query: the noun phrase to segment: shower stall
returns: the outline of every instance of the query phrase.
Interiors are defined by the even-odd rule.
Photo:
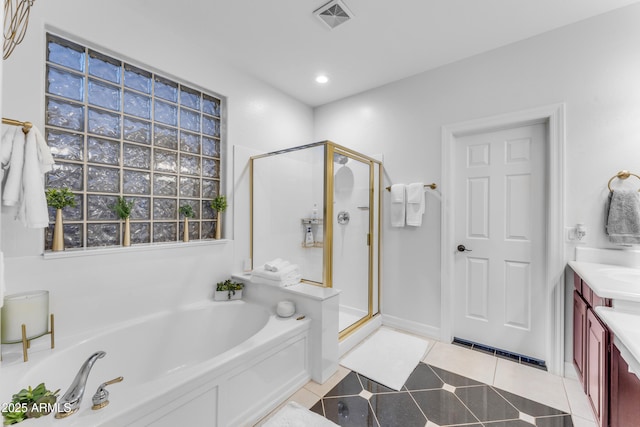
[[[380,212],[382,165],[379,161],[329,141],[325,141],[251,157],[251,256],[254,268],[278,257],[299,265],[304,281],[318,286],[331,287],[340,291],[339,333],[341,338],[352,332],[379,312],[380,270]]]

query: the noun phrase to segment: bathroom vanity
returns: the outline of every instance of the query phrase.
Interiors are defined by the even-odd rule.
[[[573,362],[594,414],[597,424],[601,427],[627,427],[635,424],[640,417],[640,408],[637,403],[640,399],[640,320],[640,269],[588,262],[572,261],[568,264],[574,270],[573,326],[574,333],[573,344]]]

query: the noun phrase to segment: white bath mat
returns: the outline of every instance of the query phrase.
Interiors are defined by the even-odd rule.
[[[394,390],[400,390],[413,370],[424,356],[429,345],[429,341],[421,338],[384,328],[379,329],[362,343],[357,346],[342,359],[340,364]]]
[[[266,422],[262,427],[336,427],[337,425],[329,420],[303,407],[295,402],[289,402],[283,407]]]

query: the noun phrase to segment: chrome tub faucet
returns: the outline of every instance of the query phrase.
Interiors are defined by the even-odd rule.
[[[69,416],[78,411],[84,393],[87,380],[90,372],[96,360],[105,356],[107,352],[99,351],[91,355],[82,365],[71,385],[62,397],[57,403],[57,413],[55,414],[55,418],[64,418]]]

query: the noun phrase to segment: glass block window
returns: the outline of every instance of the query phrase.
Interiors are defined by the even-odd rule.
[[[46,187],[69,187],[76,195],[77,207],[64,209],[65,247],[72,248],[121,245],[123,225],[112,208],[119,195],[134,203],[131,218],[131,243],[169,242],[182,240],[184,222],[179,213],[180,206],[191,205],[196,215],[189,223],[190,240],[213,238],[216,226],[215,213],[210,207],[210,201],[219,194],[221,174],[221,117],[222,99],[123,61],[53,35],[47,33],[45,135],[56,162],[53,170],[46,175]],[[55,211],[50,209],[50,226],[45,236],[45,249],[51,249]]]

